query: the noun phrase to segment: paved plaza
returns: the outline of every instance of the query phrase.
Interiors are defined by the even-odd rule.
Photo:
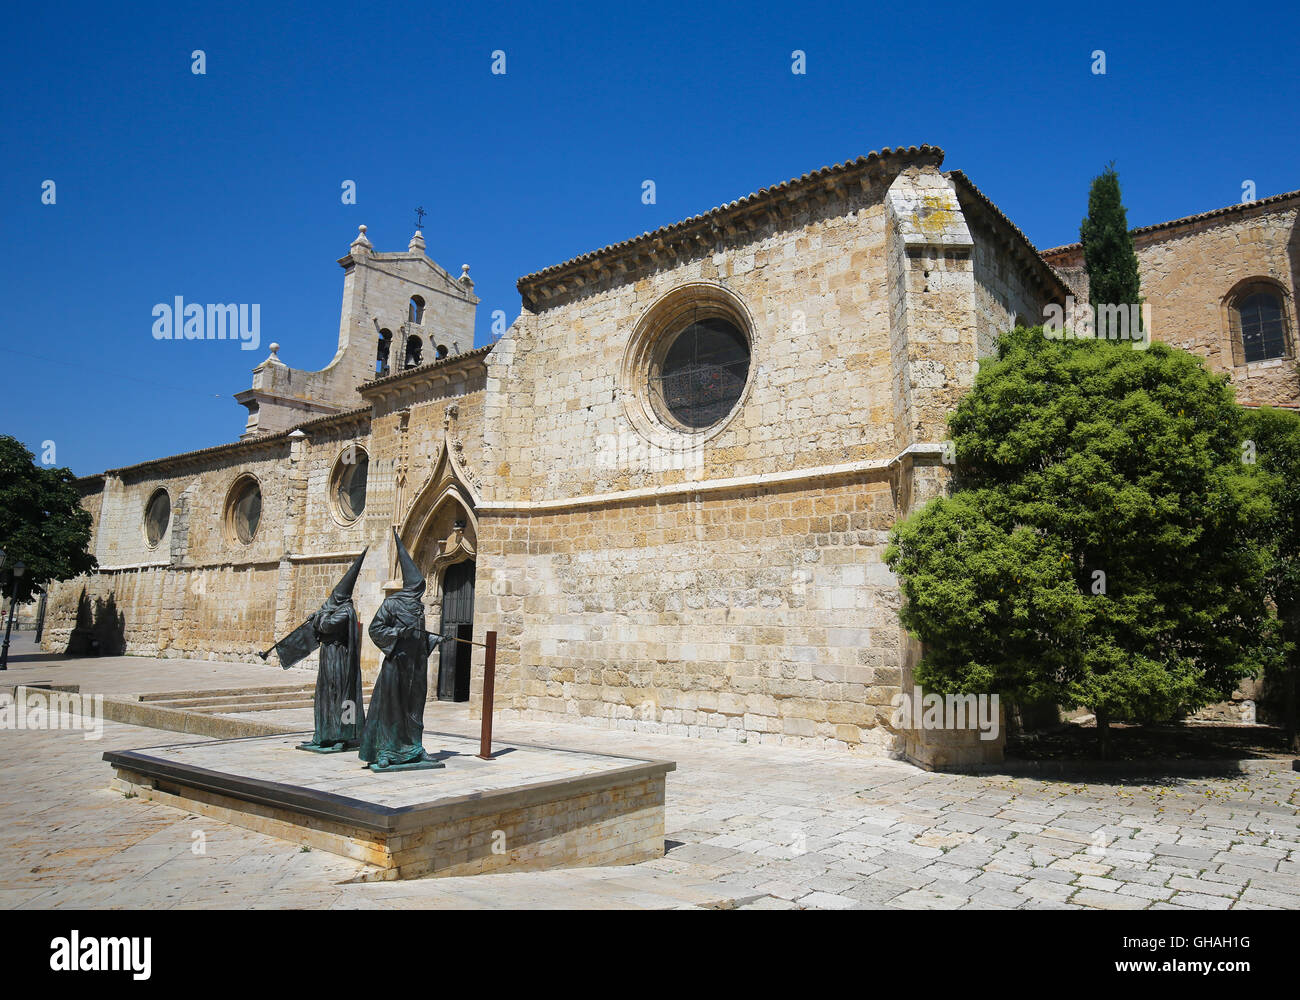
[[[836,751],[792,749],[514,721],[497,725],[501,740],[677,761],[667,784],[667,855],[632,866],[369,883],[351,883],[362,867],[357,863],[109,790],[113,770],[99,758],[108,751],[197,741],[191,736],[106,721],[101,739],[86,739],[80,728],[40,731],[0,729],[0,863],[0,906],[11,908],[102,907],[151,908],[508,908],[897,908],[1300,909],[1300,776],[1287,761],[1248,761],[1238,776],[1090,783],[929,773],[904,763]],[[298,680],[272,667],[139,658],[64,661],[38,658],[26,637],[19,637],[10,671],[0,683],[79,683],[84,691],[156,691]],[[431,704],[426,727],[472,737],[478,730],[465,705]],[[309,708],[248,715],[310,729]]]

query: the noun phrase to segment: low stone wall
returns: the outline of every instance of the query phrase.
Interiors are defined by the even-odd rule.
[[[351,767],[323,783],[309,769],[328,766],[316,758],[297,768],[275,755],[277,780],[268,780],[255,762],[262,746],[276,752],[298,736],[106,753],[104,759],[115,767],[113,789],[369,865],[356,879],[363,881],[435,876],[458,876],[501,871],[632,864],[664,855],[665,777],[675,764],[533,747],[501,747],[486,771],[440,770],[408,773],[404,784]],[[452,758],[466,760],[473,741],[440,735],[442,744],[460,746]],[[511,761],[521,750],[528,761]]]

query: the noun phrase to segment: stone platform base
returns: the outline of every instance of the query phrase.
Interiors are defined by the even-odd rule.
[[[373,773],[352,753],[322,755],[294,752],[304,736],[298,733],[107,752],[103,759],[115,768],[115,789],[371,865],[358,880],[464,875],[516,869],[540,869],[630,864],[664,855],[664,780],[674,763],[518,744],[495,743],[492,761],[477,758],[477,741],[449,734],[425,733],[425,747],[443,769]]]

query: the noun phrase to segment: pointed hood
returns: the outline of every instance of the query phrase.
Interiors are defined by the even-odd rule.
[[[426,581],[424,575],[419,569],[403,544],[397,531],[393,529],[394,536],[403,586],[401,593],[408,594],[417,598],[421,597],[426,587]]]
[[[368,549],[368,545],[357,558],[345,574],[336,585],[331,594],[331,599],[338,604],[351,599],[352,592]]]

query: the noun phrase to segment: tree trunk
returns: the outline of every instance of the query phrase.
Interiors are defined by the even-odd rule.
[[[1109,726],[1109,715],[1107,711],[1102,709],[1095,709],[1094,714],[1096,719],[1099,755],[1101,760],[1109,760],[1111,756],[1111,734]]]
[[[1284,723],[1287,747],[1293,751],[1300,751],[1300,735],[1297,731],[1297,688],[1300,684],[1300,665],[1294,665],[1287,671],[1284,683]]]

